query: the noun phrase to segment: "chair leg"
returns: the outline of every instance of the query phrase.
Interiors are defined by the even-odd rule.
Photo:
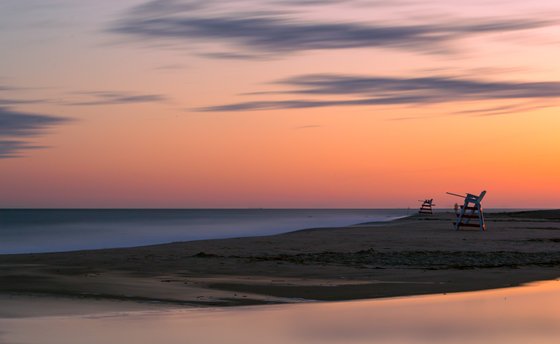
[[[465,203],[459,214],[459,215],[456,220],[455,226],[455,230],[459,230],[460,226],[462,223],[463,216],[465,213],[466,209],[468,205],[468,204],[466,201]]]
[[[482,231],[484,231],[486,230],[484,214],[483,213],[482,208],[479,204],[478,209],[479,215],[480,227]]]

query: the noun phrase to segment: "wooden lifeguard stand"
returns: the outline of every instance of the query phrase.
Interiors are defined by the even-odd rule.
[[[436,205],[434,204],[433,203],[433,199],[425,199],[424,201],[420,200],[418,201],[423,203],[422,204],[420,208],[418,213],[422,215],[431,215],[433,214],[433,210],[432,207]]]
[[[464,198],[464,204],[460,208],[456,206],[455,211],[457,218],[454,224],[455,230],[459,230],[462,227],[477,227],[484,231],[486,230],[486,226],[482,207],[481,203],[486,193],[485,189],[478,195],[474,195],[467,192],[466,196],[448,192],[446,193],[458,197]],[[470,220],[477,220],[479,223],[471,223]]]

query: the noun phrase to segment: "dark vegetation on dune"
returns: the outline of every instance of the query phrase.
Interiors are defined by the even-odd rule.
[[[201,252],[193,256],[197,258],[217,258],[240,259],[247,263],[260,262],[281,262],[295,264],[316,265],[337,265],[367,269],[404,268],[429,269],[468,269],[504,267],[509,268],[517,268],[523,266],[542,266],[547,267],[560,266],[560,251],[540,252],[526,252],[504,251],[485,252],[469,251],[413,251],[381,252],[370,249],[353,252],[332,252],[328,251],[317,253],[267,255],[253,256],[223,256]]]

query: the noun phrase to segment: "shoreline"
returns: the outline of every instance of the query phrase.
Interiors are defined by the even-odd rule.
[[[113,302],[126,308],[139,306],[219,307],[299,302],[303,300],[337,301],[470,291],[508,287],[541,280],[551,280],[560,276],[560,211],[548,210],[510,213],[487,213],[488,231],[454,231],[451,226],[452,213],[437,213],[430,217],[410,216],[386,222],[378,222],[342,227],[306,229],[270,236],[191,241],[127,248],[76,251],[53,253],[0,255],[0,297],[15,297],[23,303],[26,297],[78,301]],[[0,309],[0,318],[11,311]],[[23,315],[34,315],[31,309]]]

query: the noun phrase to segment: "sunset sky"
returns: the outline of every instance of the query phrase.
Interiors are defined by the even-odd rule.
[[[432,0],[183,0],[94,0],[1,0],[0,11],[0,207],[100,207],[247,208],[342,208],[417,207],[419,199],[435,198],[437,206],[450,207],[459,199],[444,194],[487,191],[486,207],[560,208],[560,2],[556,0]]]

